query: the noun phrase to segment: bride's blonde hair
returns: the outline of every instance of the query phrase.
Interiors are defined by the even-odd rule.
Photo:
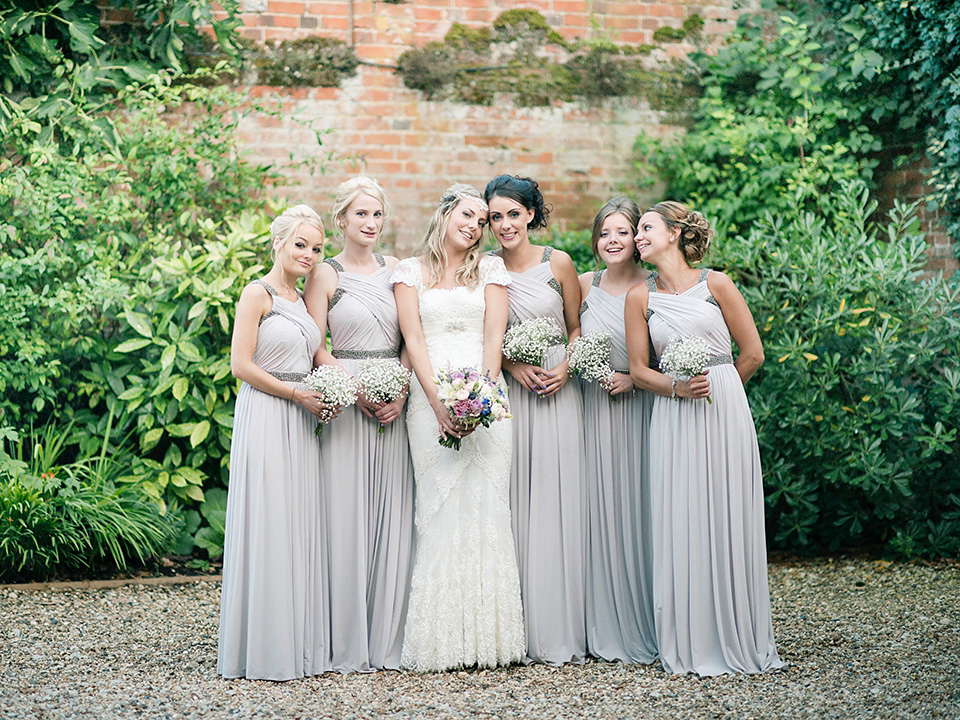
[[[464,200],[471,200],[481,208],[483,213],[488,213],[487,205],[479,191],[469,184],[455,183],[442,194],[439,205],[432,217],[427,230],[416,251],[427,269],[429,287],[443,280],[447,262],[447,257],[443,243],[448,223],[456,207]],[[481,237],[467,252],[455,275],[457,284],[475,288],[479,280],[479,267],[481,256]]]

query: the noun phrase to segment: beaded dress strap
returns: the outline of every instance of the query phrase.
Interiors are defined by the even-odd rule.
[[[344,272],[344,268],[338,261],[333,258],[327,258],[323,261],[328,264],[332,267],[339,273]]]
[[[378,253],[374,253],[374,256],[378,263],[380,267],[385,267],[386,265],[384,257],[380,254]]]
[[[655,278],[657,273],[653,273],[647,278],[646,283],[648,290],[648,292],[651,297],[658,292]],[[654,314],[654,312],[650,305],[649,296],[648,298],[648,305],[646,313],[646,318],[649,322],[650,317]]]
[[[267,282],[261,279],[256,279],[250,284],[258,284],[264,287],[271,296],[271,298],[279,297],[277,291]],[[271,307],[271,309],[261,317],[258,323],[258,327],[263,324],[264,321],[271,317],[279,315],[279,313]]]
[[[276,289],[272,287],[269,283],[262,279],[254,279],[251,284],[258,284],[264,287],[268,292],[272,296],[278,296]]]
[[[541,259],[541,263],[549,261],[553,251],[553,248],[550,246],[544,246],[542,255]]]
[[[592,287],[599,287],[602,277],[604,270],[600,270],[594,273],[594,277],[592,283]]]
[[[698,280],[698,282],[704,282],[712,270],[709,268],[703,268],[700,273]],[[707,296],[704,301],[719,307],[719,305],[714,297],[710,294],[708,289]]]

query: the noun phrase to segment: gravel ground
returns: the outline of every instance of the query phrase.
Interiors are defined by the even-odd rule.
[[[107,589],[0,590],[0,718],[314,718],[446,717],[603,718],[960,718],[960,563],[943,563],[928,567],[869,560],[839,558],[809,562],[773,563],[769,571],[778,649],[790,667],[779,673],[706,679],[667,675],[656,665],[648,667],[596,662],[560,668],[538,666],[422,675],[390,672],[345,676],[329,675],[284,683],[219,679],[215,673],[219,583],[206,581],[170,586],[129,585]]]

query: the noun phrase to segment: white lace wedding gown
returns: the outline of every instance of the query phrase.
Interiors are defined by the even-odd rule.
[[[417,543],[401,660],[403,667],[418,671],[437,671],[470,666],[490,667],[518,662],[524,657],[525,640],[517,563],[509,510],[509,481],[511,454],[511,421],[499,421],[464,438],[459,451],[442,447],[438,442],[438,423],[421,386],[414,378],[407,410],[407,420],[416,484],[415,511]],[[416,257],[401,261],[391,280],[417,288],[422,326],[433,369],[482,366],[485,284],[510,284],[510,279],[500,258],[486,257],[481,260],[479,285],[473,290],[461,286],[452,289],[424,288],[421,264]]]

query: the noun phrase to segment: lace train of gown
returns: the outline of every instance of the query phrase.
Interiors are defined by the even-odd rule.
[[[406,413],[416,484],[415,513],[417,540],[401,660],[403,667],[418,671],[437,671],[470,666],[492,667],[521,661],[525,650],[519,579],[509,511],[509,481],[511,450],[511,421],[499,421],[464,438],[459,451],[439,446],[437,420],[418,381],[413,381]],[[481,265],[481,283],[477,288],[423,289],[420,262],[414,258],[399,263],[392,280],[418,288],[421,320],[433,369],[481,365],[482,357],[485,282],[510,283],[500,260],[484,258]]]

